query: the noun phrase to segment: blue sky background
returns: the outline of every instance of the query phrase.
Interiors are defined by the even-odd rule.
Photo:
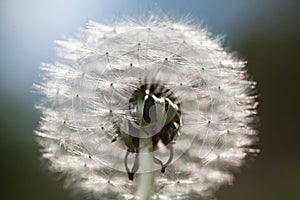
[[[219,34],[223,34],[240,37],[236,39],[242,40],[243,35],[236,33],[237,30],[244,34],[246,33],[237,27],[244,27],[244,23],[259,15],[265,5],[260,2],[259,6],[251,1],[230,0],[228,1],[215,0],[209,1],[198,0],[186,1],[179,0],[175,1],[170,1],[166,0],[162,1],[143,1],[135,0],[123,1],[119,0],[115,1],[103,0],[51,0],[46,1],[34,0],[2,0],[0,3],[0,17],[1,71],[1,87],[8,92],[17,93],[21,93],[30,87],[38,72],[39,63],[43,61],[47,62],[54,60],[54,40],[62,38],[64,36],[74,36],[78,31],[80,27],[84,27],[87,20],[93,20],[103,22],[109,22],[125,16],[135,17],[142,16],[146,13],[157,9],[157,7],[169,14],[179,18],[188,14],[198,23],[203,22],[212,31]]]
[[[233,186],[224,188],[217,194],[220,200],[233,199],[254,200],[268,200],[297,199],[300,195],[299,187],[300,173],[299,143],[300,83],[299,75],[300,31],[300,1],[294,0],[165,0],[155,1],[133,0],[0,0],[0,7],[0,155],[1,161],[0,165],[1,189],[0,199],[44,200],[51,199],[64,200],[71,199],[63,188],[63,182],[57,182],[44,171],[38,159],[38,149],[34,141],[33,130],[39,121],[39,114],[33,107],[38,98],[30,92],[33,83],[39,80],[39,66],[41,62],[50,62],[55,61],[54,40],[76,35],[88,20],[108,23],[120,18],[145,16],[147,12],[162,9],[165,13],[177,18],[188,15],[194,20],[196,24],[203,23],[212,33],[226,35],[225,43],[228,48],[235,51],[249,62],[248,69],[259,84],[261,129],[260,142],[261,154],[255,161],[250,168],[244,167],[238,176]]]
[[[282,10],[289,9],[293,6],[293,1],[283,1],[253,0],[249,1],[245,0],[193,0],[185,1],[179,0],[171,1],[167,0],[155,1],[132,0],[124,1],[118,0],[114,1],[108,0],[40,0],[0,0],[0,42],[1,46],[0,65],[0,88],[8,93],[21,94],[28,89],[36,78],[40,62],[48,62],[55,59],[54,52],[54,40],[63,38],[65,36],[74,36],[78,32],[79,28],[84,27],[86,22],[90,20],[102,22],[109,22],[125,16],[134,17],[144,16],[147,12],[160,9],[169,14],[178,18],[188,15],[197,23],[202,23],[211,31],[217,34],[226,35],[230,44],[242,43],[246,37],[252,37],[251,34],[268,34],[263,30],[278,29],[276,23],[267,23],[271,20],[267,18],[261,18],[268,16],[268,12],[278,17],[283,14]],[[262,29],[253,28],[255,24],[266,27]]]

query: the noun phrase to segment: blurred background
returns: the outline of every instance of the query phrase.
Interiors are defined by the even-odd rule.
[[[177,0],[173,1],[163,0],[154,2],[135,0],[122,1],[96,0],[0,0],[0,6],[0,183],[0,199],[15,200],[19,199],[28,200],[70,200],[69,192],[63,189],[63,181],[57,182],[43,167],[39,159],[38,148],[34,141],[33,131],[37,125],[40,115],[34,108],[34,104],[38,102],[38,98],[30,92],[33,83],[39,80],[39,63],[44,62],[51,62],[55,60],[54,45],[53,41],[68,36],[75,36],[79,29],[89,20],[101,22],[109,22],[125,16],[144,16],[149,11],[154,10],[158,7],[168,14],[179,18],[188,14],[193,18],[196,23],[201,23],[215,34],[226,35],[225,45],[231,50],[236,51],[240,57],[248,61],[248,70],[258,83],[260,105],[259,110],[261,122],[260,133],[260,143],[261,153],[250,166],[243,167],[232,186],[226,186],[217,192],[218,200],[265,200],[300,199],[300,127],[300,75],[300,0],[191,0],[187,1]]]

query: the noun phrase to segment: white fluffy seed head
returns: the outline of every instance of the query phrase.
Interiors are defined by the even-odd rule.
[[[136,182],[128,180],[124,165],[124,157],[127,150],[123,141],[111,142],[123,120],[131,118],[128,110],[129,100],[135,90],[145,83],[158,83],[171,91],[180,105],[182,121],[182,126],[174,145],[174,159],[164,174],[157,171],[153,199],[184,199],[211,198],[214,191],[224,184],[231,184],[233,179],[232,172],[236,171],[244,162],[247,155],[259,152],[252,147],[256,142],[257,103],[254,89],[256,84],[249,80],[244,61],[240,61],[222,48],[219,41],[210,37],[207,31],[187,23],[154,16],[145,21],[123,20],[111,26],[90,21],[77,38],[72,38],[65,41],[56,41],[59,61],[52,64],[42,64],[41,68],[44,72],[43,80],[34,87],[44,96],[42,102],[37,106],[42,115],[39,127],[36,131],[37,140],[42,149],[42,157],[50,161],[49,169],[54,172],[61,172],[67,175],[66,184],[79,188],[94,199],[133,199],[136,189]],[[162,160],[168,159],[166,147],[161,144],[154,154]],[[133,158],[129,157],[128,163],[133,163]],[[159,170],[160,166],[156,165],[155,170]]]

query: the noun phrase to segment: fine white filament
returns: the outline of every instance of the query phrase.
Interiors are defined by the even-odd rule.
[[[172,20],[164,16],[152,16],[145,20],[123,20],[110,25],[105,25],[90,21],[77,37],[57,42],[58,61],[51,64],[42,64],[43,77],[40,83],[33,86],[43,97],[41,102],[37,107],[42,113],[39,128],[35,131],[38,143],[41,147],[42,157],[49,161],[49,171],[65,175],[65,185],[91,199],[211,199],[214,193],[221,185],[233,183],[233,175],[245,161],[247,155],[257,154],[258,150],[253,146],[257,141],[256,123],[257,119],[257,104],[255,90],[255,82],[251,81],[245,67],[245,63],[223,49],[218,38],[212,38],[206,30],[195,26],[184,20]],[[164,145],[160,140],[154,149],[151,138],[142,140],[150,143],[150,147],[140,143],[140,154],[147,153],[144,157],[134,152],[128,152],[128,147],[132,144],[119,138],[118,131],[129,130],[126,122],[133,119],[128,108],[131,95],[144,84],[153,84],[153,82],[163,87],[162,91],[174,96],[173,107],[180,106],[182,124],[177,135],[170,144]],[[169,158],[173,159],[162,174],[159,162],[166,163]],[[128,171],[134,171],[133,181],[128,179]]]

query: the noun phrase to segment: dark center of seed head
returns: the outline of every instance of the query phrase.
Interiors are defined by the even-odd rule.
[[[147,138],[152,140],[152,151],[157,150],[159,141],[166,146],[170,153],[168,161],[165,164],[154,156],[155,163],[161,165],[161,172],[164,173],[167,166],[172,161],[173,155],[173,143],[177,136],[181,127],[181,116],[180,105],[176,97],[169,89],[161,85],[153,83],[144,84],[134,91],[129,101],[129,112],[131,116],[131,120],[124,120],[117,134],[127,147],[127,153],[125,157],[125,167],[127,171],[129,180],[133,180],[134,175],[138,168],[137,155],[132,168],[131,171],[128,166],[127,160],[129,153],[139,154],[140,148],[140,141],[145,138],[145,132]]]

